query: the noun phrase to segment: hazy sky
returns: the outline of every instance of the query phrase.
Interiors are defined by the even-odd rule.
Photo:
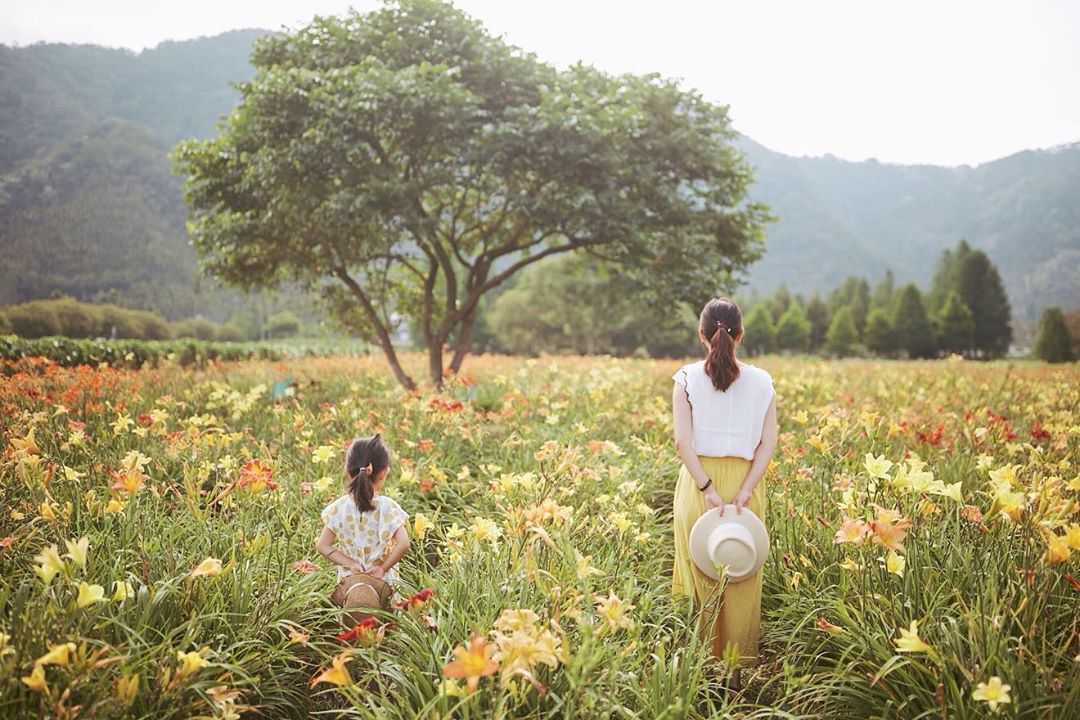
[[[612,72],[658,72],[683,79],[713,101],[729,104],[736,128],[769,147],[793,155],[832,154],[857,161],[869,157],[902,163],[976,164],[1021,150],[1080,140],[1080,0],[555,0],[458,0],[457,5],[485,22],[490,30],[560,66],[581,60]],[[185,39],[245,27],[281,28],[301,26],[314,15],[375,8],[374,1],[195,0],[0,0],[0,43],[25,44],[38,41],[83,42],[140,49],[167,39]]]

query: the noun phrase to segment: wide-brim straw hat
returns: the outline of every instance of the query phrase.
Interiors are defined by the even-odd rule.
[[[712,508],[701,515],[691,530],[689,544],[690,553],[694,563],[703,573],[716,580],[720,580],[726,567],[727,582],[738,582],[753,576],[762,569],[769,550],[769,536],[763,521],[749,508],[744,507],[738,513],[734,504],[726,504],[722,516],[718,508]]]

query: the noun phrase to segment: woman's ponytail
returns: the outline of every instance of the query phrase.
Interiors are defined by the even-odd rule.
[[[374,482],[379,473],[389,466],[389,451],[378,433],[370,438],[357,438],[350,445],[346,455],[345,471],[349,481],[348,490],[361,513],[373,510]]]
[[[737,305],[727,298],[714,298],[707,303],[701,312],[699,329],[702,339],[708,338],[708,353],[704,367],[715,388],[724,391],[736,380],[740,373],[735,354],[735,340],[743,331],[741,313]]]

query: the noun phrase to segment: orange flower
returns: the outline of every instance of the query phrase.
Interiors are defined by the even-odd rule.
[[[866,537],[870,532],[870,528],[864,521],[860,520],[846,519],[841,527],[836,533],[834,540],[834,544],[848,543],[857,544],[862,544]]]
[[[442,673],[447,678],[466,678],[469,694],[476,692],[480,677],[491,675],[498,671],[500,665],[491,658],[496,649],[493,645],[488,644],[483,636],[474,634],[470,640],[468,647],[460,646],[454,649],[455,660],[444,666]]]
[[[875,520],[870,522],[870,527],[873,532],[872,541],[898,552],[904,552],[902,541],[907,534],[907,528],[911,527],[911,520],[903,519],[895,523]]]
[[[835,625],[830,622],[823,616],[820,616],[817,621],[817,628],[822,631],[835,635],[843,633],[844,629],[842,627]]]
[[[247,489],[253,493],[257,494],[265,490],[275,490],[279,487],[273,480],[273,469],[265,462],[257,459],[248,461],[241,469],[237,483],[238,487]]]

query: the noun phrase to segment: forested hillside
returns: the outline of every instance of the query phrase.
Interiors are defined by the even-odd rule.
[[[775,153],[744,137],[740,145],[758,172],[753,197],[770,205],[780,220],[770,228],[766,255],[752,270],[751,283],[766,292],[784,284],[794,291],[810,293],[837,286],[849,275],[867,275],[873,280],[892,268],[898,282],[926,283],[942,250],[965,238],[974,248],[983,249],[1000,269],[1016,317],[1032,321],[1044,306],[1080,307],[1080,157],[1080,143],[1051,150],[1027,151],[974,167],[900,166],[869,161],[854,163],[832,158],[797,158]]]
[[[38,45],[20,48],[0,47],[0,245],[6,256],[0,275],[0,304],[64,293],[86,300],[108,300],[159,311],[172,318],[201,313],[222,320],[242,302],[236,293],[213,291],[214,283],[199,277],[196,258],[186,238],[179,179],[172,176],[167,154],[180,138],[211,136],[217,119],[228,112],[238,97],[231,84],[250,78],[249,52],[254,39],[266,31],[246,30],[190,41],[165,43],[141,53],[90,46]],[[743,137],[741,146],[758,173],[752,196],[769,204],[779,221],[769,227],[767,253],[751,272],[751,286],[767,292],[785,284],[794,292],[828,291],[852,274],[875,280],[891,267],[898,282],[928,283],[936,257],[961,239],[986,252],[1001,271],[1016,318],[1033,322],[1045,305],[1080,306],[1080,145],[1045,151],[1027,151],[976,167],[948,168],[786,157]]]

